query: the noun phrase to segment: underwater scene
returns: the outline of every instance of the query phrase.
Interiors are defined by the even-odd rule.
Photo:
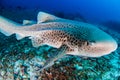
[[[0,80],[120,80],[120,0],[0,0]]]

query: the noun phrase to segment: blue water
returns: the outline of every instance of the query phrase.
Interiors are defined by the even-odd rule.
[[[119,31],[118,29],[120,29],[118,25],[120,22],[120,0],[23,0],[25,1],[19,0],[0,0],[0,5],[6,7],[8,9],[13,8],[11,9],[19,7],[29,9],[33,9],[37,10],[42,11],[48,12],[54,14],[54,12],[60,12],[69,14],[74,15],[78,14],[82,15],[86,20],[87,18],[87,21],[94,23],[106,23],[111,21],[117,25],[118,26],[112,26],[114,25],[110,26],[110,24],[109,27],[111,27],[111,28],[116,30]],[[33,13],[36,14],[37,14],[38,11],[36,12]]]
[[[17,22],[22,23],[22,20],[27,19],[36,21],[38,11],[42,11],[47,12],[60,17],[69,19],[78,20],[85,22],[86,22],[97,25],[103,25],[107,27],[107,28],[102,29],[104,30],[111,35],[117,40],[119,46],[120,44],[120,39],[119,35],[120,31],[120,0],[0,0],[0,15],[1,15],[10,19]],[[43,78],[45,73],[48,78],[49,71],[50,72],[56,74],[60,72],[61,75],[58,76],[65,77],[75,77],[68,80],[74,80],[72,79],[79,80],[120,80],[120,49],[118,45],[119,49],[112,53],[112,54],[98,58],[83,58],[76,56],[69,56],[69,57],[62,60],[60,60],[49,70],[44,71],[46,72],[42,72],[42,76]],[[17,40],[16,39],[14,34],[8,37],[0,33],[0,65],[4,62],[3,66],[4,64],[5,66],[6,64],[8,69],[8,63],[10,61],[11,64],[13,60],[13,62],[12,66],[14,65],[15,70],[14,79],[15,80],[20,76],[22,76],[18,74],[20,69],[22,68],[29,68],[28,62],[32,62],[35,66],[37,66],[41,67],[43,61],[44,63],[47,55],[48,58],[52,53],[56,51],[56,49],[54,49],[48,46],[38,47],[40,48],[34,48],[28,38],[25,38],[19,41]],[[1,70],[5,71],[6,67],[4,69],[0,67],[0,76],[1,74]],[[32,75],[36,76],[32,71],[31,70],[31,75]],[[0,77],[0,80],[4,80],[1,77],[1,76]],[[26,59],[29,57],[28,61]],[[19,65],[20,66],[15,66],[15,65]],[[17,67],[20,67],[18,70]],[[118,34],[115,32],[119,32]],[[28,74],[26,70],[26,74]],[[7,59],[9,59],[9,60],[8,62]],[[47,80],[49,79],[44,79]]]
[[[0,2],[3,6],[7,7],[12,6],[10,7],[15,7],[19,6],[29,8],[27,9],[31,8],[35,9],[38,8],[43,11],[51,12],[51,13],[55,11],[69,13],[71,13],[76,14],[74,13],[79,13],[91,21],[102,21],[111,20],[120,21],[120,0],[23,0],[25,1],[19,0],[1,0]]]

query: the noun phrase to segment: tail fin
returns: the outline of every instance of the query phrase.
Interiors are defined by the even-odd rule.
[[[8,36],[14,33],[14,30],[16,26],[20,26],[20,24],[14,22],[1,16],[0,17],[0,32],[1,32],[7,36]]]

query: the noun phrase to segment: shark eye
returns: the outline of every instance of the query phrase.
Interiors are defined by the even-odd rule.
[[[87,45],[91,45],[91,46],[95,44],[95,41],[89,41],[88,40]]]
[[[93,42],[91,42],[88,44],[93,46],[95,43]]]

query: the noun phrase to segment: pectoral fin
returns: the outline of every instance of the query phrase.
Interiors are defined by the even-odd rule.
[[[41,71],[52,66],[53,64],[54,66],[54,62],[59,59],[64,57],[66,54],[66,52],[68,48],[68,46],[64,45],[63,45],[58,49],[59,50],[55,52],[57,53],[52,53],[55,55],[51,56],[47,61],[46,59],[46,62],[43,67],[43,68],[39,70]]]

